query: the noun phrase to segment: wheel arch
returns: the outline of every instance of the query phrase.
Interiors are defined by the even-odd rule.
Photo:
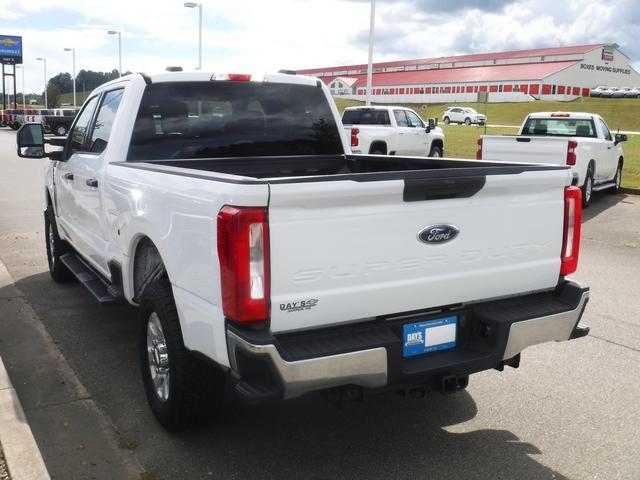
[[[372,142],[371,142],[368,153],[370,154],[377,148],[375,147],[380,147],[384,150],[384,154],[387,154],[388,150],[388,147],[386,141],[382,140],[376,140]]]
[[[160,278],[169,278],[165,263],[159,249],[150,237],[141,233],[135,237],[131,243],[130,256],[130,267],[127,275],[132,295],[132,300],[137,304],[145,288],[153,281]]]
[[[443,139],[437,138],[432,140],[430,148],[430,152],[434,147],[439,147],[443,153],[444,151],[444,143]]]

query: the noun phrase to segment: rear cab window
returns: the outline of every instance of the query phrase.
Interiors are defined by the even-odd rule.
[[[394,116],[398,127],[408,127],[409,125],[405,112],[402,110],[394,110]]]
[[[344,151],[339,130],[328,102],[322,90],[314,86],[292,84],[224,81],[220,82],[177,82],[155,83],[146,87],[135,122],[127,160],[134,161],[262,156],[324,155],[343,155]]]
[[[370,125],[391,126],[389,114],[387,110],[375,109],[355,109],[351,110],[345,110],[343,115],[342,122],[345,125]]]
[[[556,118],[528,118],[522,130],[523,135],[569,136],[574,137],[597,137],[594,124],[593,119],[576,119],[569,117],[558,117]]]

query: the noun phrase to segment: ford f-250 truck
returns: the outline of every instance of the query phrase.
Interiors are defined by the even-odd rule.
[[[524,348],[547,341],[563,341],[586,335],[589,328],[579,323],[589,296],[588,288],[567,278],[577,267],[580,235],[580,190],[572,186],[569,167],[425,158],[344,154],[350,146],[327,87],[315,78],[285,74],[264,75],[188,73],[125,76],[99,87],[88,97],[66,139],[48,138],[47,143],[64,147],[62,151],[46,152],[41,124],[23,125],[17,136],[20,157],[47,157],[44,222],[49,271],[55,281],[79,280],[102,303],[126,301],[140,308],[139,348],[142,379],[151,409],[163,426],[174,431],[219,410],[227,381],[237,396],[252,402],[294,398],[312,391],[329,391],[332,398],[358,397],[367,392],[402,391],[414,396],[432,390],[449,393],[465,388],[470,374],[492,368],[517,367]]]
[[[444,133],[442,129],[436,126],[433,120],[426,124],[414,110],[397,106],[376,106],[374,107],[347,107],[343,113],[342,122],[346,132],[350,139],[351,152],[367,154],[442,157],[444,150]]]
[[[625,134],[612,134],[604,120],[598,115],[590,113],[564,112],[541,112],[531,114],[526,118],[515,136],[482,135],[478,141],[477,158],[494,161],[511,161],[516,158],[520,161],[535,163],[544,163],[570,166],[575,184],[580,186],[582,190],[583,207],[587,207],[591,200],[593,191],[608,190],[612,193],[617,193],[620,188],[624,158],[620,143],[628,140]]]

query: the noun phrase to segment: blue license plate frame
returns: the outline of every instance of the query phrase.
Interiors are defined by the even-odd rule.
[[[452,349],[456,347],[457,343],[457,337],[458,317],[454,315],[449,316],[409,323],[404,324],[402,333],[403,347],[402,354],[404,358],[412,357],[434,352]]]

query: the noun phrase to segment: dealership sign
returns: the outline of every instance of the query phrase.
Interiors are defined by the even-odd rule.
[[[22,59],[23,55],[22,50],[22,37],[18,36],[14,36],[0,35],[0,64],[22,64]]]
[[[613,61],[614,59],[614,49],[610,48],[603,48],[602,51],[602,60],[605,61]]]

